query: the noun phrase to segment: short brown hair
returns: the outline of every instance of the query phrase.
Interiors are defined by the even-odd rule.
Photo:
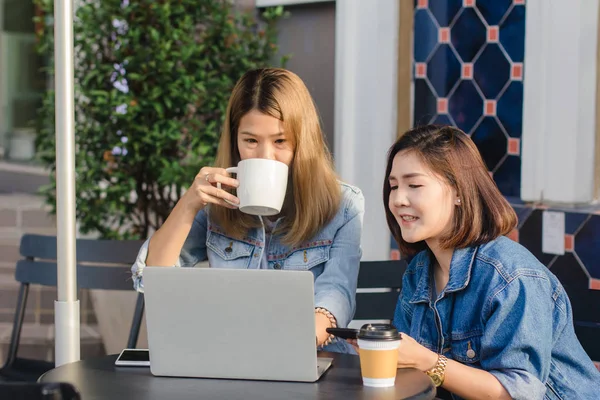
[[[408,243],[402,239],[400,227],[389,207],[389,199],[391,188],[388,178],[391,172],[394,157],[400,152],[414,152],[435,173],[444,179],[456,192],[461,201],[461,206],[455,208],[452,231],[440,240],[440,245],[444,248],[462,248],[484,244],[510,232],[517,226],[517,217],[513,209],[497,188],[486,167],[476,146],[469,136],[457,128],[449,126],[424,125],[405,132],[393,145],[389,151],[385,178],[383,188],[383,199],[387,222],[390,230],[397,242],[402,255],[412,255],[427,248],[426,242]]]
[[[290,71],[278,68],[263,68],[249,71],[242,76],[235,86],[230,97],[216,158],[216,166],[225,168],[237,165],[240,160],[237,139],[239,124],[242,117],[254,109],[281,120],[294,145],[294,155],[290,168],[290,179],[282,212],[285,218],[275,231],[284,233],[282,242],[289,245],[295,245],[311,239],[334,217],[339,208],[341,200],[341,188],[334,170],[331,154],[327,148],[321,128],[319,116],[310,93],[301,79]],[[211,207],[209,212],[213,220],[227,233],[235,237],[241,237],[251,228],[261,226],[256,217],[223,207]]]

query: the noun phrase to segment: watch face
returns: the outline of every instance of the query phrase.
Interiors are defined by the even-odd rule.
[[[435,386],[438,387],[442,384],[442,380],[441,380],[439,375],[435,374],[436,375],[430,375],[430,377],[432,380]]]

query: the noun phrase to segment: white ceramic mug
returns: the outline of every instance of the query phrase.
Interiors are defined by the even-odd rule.
[[[237,167],[231,167],[226,169],[227,172],[236,174],[240,185],[237,189],[237,193],[240,203],[237,205],[242,212],[253,215],[270,216],[280,213],[285,197],[287,187],[288,175],[288,166],[281,162],[275,160],[254,158],[243,160],[239,162]],[[221,187],[219,182],[217,187]]]

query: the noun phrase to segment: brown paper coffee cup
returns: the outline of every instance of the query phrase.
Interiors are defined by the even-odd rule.
[[[400,344],[400,340],[388,341],[362,340],[358,338],[358,343],[362,376],[364,385],[374,387],[385,387],[394,386],[396,377],[398,357],[398,348]]]

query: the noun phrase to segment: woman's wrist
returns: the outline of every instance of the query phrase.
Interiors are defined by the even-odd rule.
[[[439,354],[436,353],[430,350],[425,348],[426,351],[422,360],[420,364],[417,368],[422,371],[425,372],[429,370],[430,370],[436,366],[438,360]]]
[[[322,321],[322,324],[318,324],[325,328],[337,327],[337,321],[334,315],[326,309],[318,306],[315,310],[316,321]],[[317,345],[324,346],[330,344],[333,340],[334,336],[325,332],[324,332],[321,339],[319,339],[319,334],[317,334]]]
[[[184,214],[193,214],[194,218],[197,213],[203,209],[206,205],[201,202],[196,198],[188,191],[180,198],[179,202],[175,205],[174,211],[179,208],[179,211]]]

